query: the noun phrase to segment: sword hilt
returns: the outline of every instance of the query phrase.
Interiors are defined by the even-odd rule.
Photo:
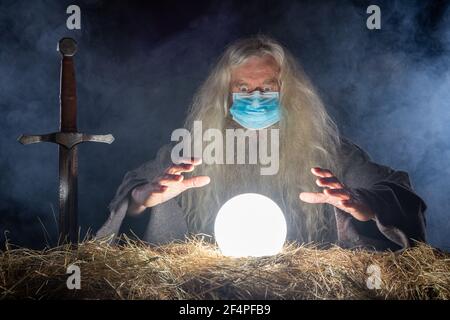
[[[75,40],[71,38],[63,38],[59,41],[57,50],[61,53],[62,57],[61,64],[60,93],[60,132],[77,132],[77,100],[76,89],[75,68],[73,56],[74,56],[77,50],[77,44]]]
[[[43,142],[47,142],[56,143],[68,149],[70,149],[79,144],[85,142],[95,142],[111,144],[114,140],[114,136],[110,134],[104,135],[96,135],[86,134],[75,132],[76,133],[68,132],[58,132],[54,133],[40,135],[22,135],[17,139],[20,143],[25,145],[30,144]]]

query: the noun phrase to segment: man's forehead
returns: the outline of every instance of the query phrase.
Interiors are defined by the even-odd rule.
[[[251,83],[258,82],[266,84],[274,83],[278,82],[279,73],[275,70],[249,70],[245,72],[237,72],[233,74],[231,79],[234,84],[241,83]]]
[[[278,78],[274,76],[263,78],[255,76],[251,76],[249,77],[243,77],[235,78],[232,80],[233,84],[246,84],[249,82],[260,81],[264,84],[271,84],[278,83]]]
[[[232,69],[232,79],[235,81],[256,81],[254,80],[262,81],[260,80],[268,81],[278,77],[279,71],[279,67],[274,58],[264,56],[266,57],[252,57],[242,64]]]

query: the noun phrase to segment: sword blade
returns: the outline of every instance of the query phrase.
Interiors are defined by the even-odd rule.
[[[78,243],[78,227],[77,214],[78,210],[77,195],[77,173],[78,169],[77,160],[77,148],[72,144],[71,146],[67,145],[68,141],[60,141],[64,145],[59,147],[59,160],[60,200],[60,237],[63,242],[69,241],[72,243]],[[77,102],[76,89],[75,68],[73,55],[76,53],[76,42],[70,38],[62,38],[57,46],[62,56],[61,64],[60,93],[60,124],[61,138],[69,137],[70,133],[77,133]]]
[[[78,209],[77,195],[78,187],[77,181],[78,171],[77,146],[69,149],[60,145],[59,150],[59,219],[60,241],[64,242],[69,241],[72,243],[78,243],[78,219],[77,215]]]

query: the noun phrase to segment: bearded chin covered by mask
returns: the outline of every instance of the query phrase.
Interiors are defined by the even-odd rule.
[[[279,92],[263,92],[255,91],[251,93],[233,93],[232,96],[233,102],[230,111],[233,120],[243,127],[248,129],[257,130],[267,128],[279,122],[281,116],[279,96]]]
[[[279,125],[281,114],[279,96],[279,92],[266,92],[254,91],[251,93],[232,93],[233,100],[230,110],[230,117],[226,117],[226,122],[225,127],[228,129],[242,129],[255,130],[258,147],[260,143],[266,144],[269,152],[271,147],[270,139],[272,134],[269,132],[264,140],[260,140],[259,134],[258,130],[269,128],[274,129],[279,129]],[[265,180],[274,180],[272,175],[266,176],[261,174],[261,166],[259,154],[257,156],[256,163],[235,164],[227,166],[226,174],[223,178],[227,185],[234,185],[226,191],[224,190],[223,195],[230,192],[225,198],[228,198],[240,193],[246,193],[250,192],[263,194],[269,197],[275,192],[266,186],[271,186],[270,182],[265,184]],[[243,140],[245,144],[245,159],[249,159],[249,141]],[[235,144],[235,155],[239,148]]]

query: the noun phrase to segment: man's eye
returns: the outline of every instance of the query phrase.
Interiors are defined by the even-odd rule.
[[[240,86],[239,87],[239,91],[242,92],[248,92],[248,87],[244,85]]]
[[[263,92],[269,92],[273,89],[269,86],[265,86],[264,88],[263,86]]]

